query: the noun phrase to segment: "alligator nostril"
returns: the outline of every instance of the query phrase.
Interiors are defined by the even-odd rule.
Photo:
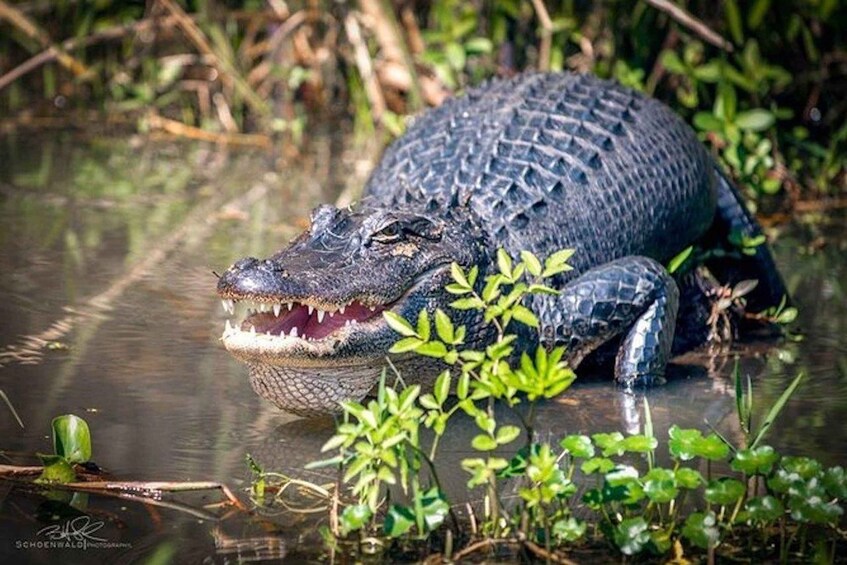
[[[250,257],[246,257],[239,260],[233,264],[232,268],[238,270],[245,270],[255,266],[259,262],[256,258]]]

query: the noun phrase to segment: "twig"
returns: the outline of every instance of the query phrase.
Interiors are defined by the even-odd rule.
[[[518,543],[517,541],[509,539],[482,539],[467,546],[453,555],[453,562],[457,562],[466,557],[484,548],[491,548],[496,545],[514,545]]]
[[[547,71],[550,67],[550,62],[552,38],[553,24],[545,5],[542,0],[532,0],[533,6],[539,21],[542,27],[541,40],[539,48],[538,67],[540,71]]]
[[[43,466],[24,466],[0,464],[0,476],[12,477],[17,476],[27,476],[40,474],[43,470]]]
[[[44,30],[35,22],[15,7],[8,4],[3,0],[0,0],[0,20],[6,20],[25,34],[39,43],[44,47],[55,51],[54,56],[59,62],[63,66],[70,70],[76,77],[85,76],[91,73],[90,69],[83,63],[66,52],[60,47],[54,44],[48,33]]]
[[[382,91],[374,73],[371,59],[366,45],[362,37],[360,26],[353,12],[347,15],[344,22],[346,33],[354,49],[355,62],[361,76],[366,92],[371,104],[371,109],[375,121],[379,121],[386,109],[386,104]]]
[[[549,562],[559,563],[567,565],[577,565],[577,563],[555,552],[549,551],[531,541],[527,540],[523,543],[532,553],[539,557],[544,559]]]
[[[254,91],[229,60],[218,55],[207,40],[205,35],[193,20],[183,9],[172,0],[157,0],[161,5],[177,19],[177,25],[201,53],[212,58],[215,67],[228,79],[250,107],[261,117],[266,119],[271,117],[271,111],[269,105]]]
[[[148,119],[151,128],[160,130],[176,136],[203,141],[235,145],[260,147],[268,149],[272,146],[271,140],[268,136],[260,134],[245,134],[234,132],[211,132],[154,114],[151,114]],[[220,102],[216,99],[216,104]]]
[[[669,0],[645,0],[648,4],[661,11],[666,13],[672,18],[695,33],[709,43],[728,52],[732,52],[734,49],[731,43],[706,25],[706,24],[692,15],[682,8],[674,4]]]

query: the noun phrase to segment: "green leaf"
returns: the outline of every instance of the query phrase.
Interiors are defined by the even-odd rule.
[[[446,343],[453,344],[455,339],[455,332],[453,324],[449,317],[440,309],[436,309],[435,316],[436,331],[440,339]]]
[[[692,544],[703,549],[707,549],[711,546],[714,546],[720,540],[720,534],[714,512],[701,513],[700,511],[689,515],[682,530],[682,535],[689,540]]]
[[[457,43],[452,42],[444,45],[444,53],[452,69],[456,71],[460,71],[464,69],[466,58],[466,54],[463,46]]]
[[[496,255],[498,267],[499,270],[502,275],[508,278],[512,278],[512,273],[513,265],[512,260],[508,253],[502,248],[498,248]]]
[[[397,314],[389,310],[383,311],[383,316],[387,324],[396,332],[406,337],[419,337],[418,335],[409,322]]]
[[[626,437],[621,441],[621,445],[626,452],[645,453],[652,452],[658,445],[656,438],[638,434]]]
[[[663,50],[660,56],[661,63],[664,68],[671,73],[678,74],[686,74],[687,68],[685,64],[676,52],[669,50]]]
[[[673,424],[669,430],[669,439],[668,443],[670,452],[672,457],[685,461],[693,459],[696,455],[695,445],[697,441],[702,440],[702,435],[700,431],[695,429],[682,429]]]
[[[743,28],[740,11],[736,0],[724,0],[724,8],[729,29],[736,44],[742,44],[744,40]]]
[[[611,433],[597,433],[592,435],[592,438],[596,446],[601,449],[604,457],[608,457],[612,455],[621,456],[624,452],[624,448],[622,444],[624,437],[620,432],[613,432]]]
[[[461,267],[455,262],[451,262],[451,276],[457,285],[468,290],[471,290],[471,285],[465,275]]]
[[[415,524],[415,517],[413,509],[405,506],[394,504],[390,508],[386,514],[383,529],[385,534],[392,538],[396,538],[408,533]]]
[[[650,535],[648,529],[648,525],[644,518],[638,517],[626,519],[616,526],[614,530],[614,541],[622,553],[626,555],[633,555],[639,553],[650,540]]]
[[[52,421],[54,453],[64,458],[70,463],[84,463],[90,460],[92,453],[90,430],[87,423],[81,418],[72,414],[55,417]]]
[[[439,405],[442,405],[446,400],[449,394],[451,382],[451,376],[449,371],[444,371],[438,377],[434,386],[434,393]]]
[[[358,531],[366,525],[372,514],[368,506],[364,504],[347,506],[342,512],[340,518],[339,523],[343,535],[345,536],[354,531]]]
[[[568,435],[560,441],[560,446],[567,452],[576,458],[588,458],[593,457],[595,453],[595,449],[589,437],[584,435]]]
[[[745,493],[745,487],[743,483],[735,479],[725,477],[720,479],[710,481],[705,490],[705,499],[709,502],[724,506],[736,503]]]
[[[563,249],[552,254],[545,260],[543,273],[541,274],[542,278],[547,278],[559,273],[572,270],[571,266],[567,264],[568,259],[574,254],[575,249]]]
[[[697,112],[694,116],[693,123],[696,128],[702,131],[719,133],[723,131],[724,123],[720,118],[709,112]]]
[[[430,357],[439,358],[443,358],[447,353],[446,347],[442,342],[436,341],[423,343],[414,350],[419,354]]]
[[[459,310],[482,309],[485,305],[483,301],[476,297],[468,297],[451,302],[450,306],[455,309]]]
[[[770,111],[762,109],[753,109],[737,113],[735,120],[736,125],[743,130],[759,132],[767,130],[774,125],[776,118]]]
[[[672,274],[676,272],[688,259],[691,255],[694,249],[694,246],[689,246],[684,250],[673,258],[668,264],[667,268],[668,272]]]
[[[580,470],[585,474],[592,474],[597,472],[603,474],[607,473],[615,467],[615,463],[610,459],[603,457],[593,457],[583,462]]]
[[[572,516],[558,520],[553,524],[551,534],[559,543],[566,542],[571,543],[580,540],[584,535],[587,529],[587,523]]]
[[[521,305],[515,305],[512,310],[512,315],[515,320],[525,325],[533,328],[537,328],[540,326],[538,318],[527,308]]]
[[[841,466],[836,466],[826,470],[822,479],[822,483],[831,497],[842,499],[843,502],[847,497],[847,475]]]
[[[497,443],[495,439],[490,436],[486,434],[479,434],[474,437],[471,444],[474,449],[481,451],[490,451],[496,449]]]
[[[495,437],[497,445],[504,445],[510,443],[520,435],[521,431],[519,427],[511,425],[505,425],[498,428]]]
[[[700,472],[694,469],[683,467],[679,467],[675,473],[675,478],[679,487],[691,490],[698,488],[701,484],[705,483],[705,480]]]
[[[751,475],[758,474],[766,475],[770,473],[775,463],[779,460],[779,456],[772,447],[764,445],[756,448],[739,450],[736,454],[731,464],[732,469],[738,471]]]
[[[428,341],[430,338],[431,327],[427,310],[425,308],[420,310],[418,317],[416,326],[417,334],[423,341]]]
[[[424,343],[419,337],[408,337],[400,340],[390,347],[389,352],[397,354],[415,350],[422,344]]]
[[[536,277],[540,277],[542,272],[542,265],[540,261],[537,256],[532,253],[528,251],[521,251],[521,256],[522,260],[526,265],[527,269],[531,275]]]
[[[764,437],[784,406],[797,388],[804,377],[804,373],[800,372],[797,376],[786,389],[774,404],[769,411],[754,439],[749,448],[755,448]]]
[[[714,461],[725,460],[729,454],[729,446],[716,434],[713,433],[706,437],[695,440],[694,445],[695,455]]]
[[[43,469],[41,475],[34,481],[38,483],[57,483],[64,484],[76,481],[76,474],[71,464],[63,457],[59,455],[39,455],[43,465]]]
[[[493,44],[488,38],[482,37],[474,37],[465,42],[464,47],[468,55],[486,54],[491,53],[493,48]]]
[[[784,514],[785,509],[782,503],[776,498],[769,495],[751,498],[745,502],[743,513],[739,515],[739,521],[767,524],[777,520]]]
[[[654,468],[645,475],[642,479],[642,483],[645,495],[652,501],[656,503],[667,503],[676,498],[679,492],[676,483],[676,477],[673,471],[661,468]]]
[[[449,511],[450,507],[446,497],[437,487],[434,487],[424,492],[421,497],[421,501],[425,524],[428,531],[433,531],[442,525]]]

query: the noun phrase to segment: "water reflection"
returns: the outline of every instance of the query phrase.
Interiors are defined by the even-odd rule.
[[[218,345],[225,316],[215,296],[213,268],[224,268],[236,257],[269,255],[302,228],[312,205],[332,200],[363,169],[352,155],[335,153],[339,144],[328,142],[283,175],[271,172],[266,155],[249,153],[224,155],[207,146],[148,145],[114,141],[88,142],[63,133],[51,139],[6,139],[0,143],[0,353],[0,387],[10,398],[28,427],[20,429],[8,410],[0,404],[0,448],[19,454],[50,451],[49,422],[54,415],[71,412],[84,416],[92,427],[95,461],[118,477],[137,480],[220,480],[243,492],[250,474],[243,458],[250,452],[266,468],[321,482],[332,478],[327,471],[303,471],[303,464],[321,457],[320,448],[333,430],[330,419],[305,421],[280,413],[258,399],[249,387],[246,370]],[[777,449],[816,456],[826,464],[846,464],[847,361],[845,223],[834,221],[786,228],[775,251],[800,310],[799,323],[806,340],[769,347],[742,344],[717,359],[701,356],[678,368],[668,385],[647,393],[657,435],[663,438],[670,424],[704,429],[706,422],[728,437],[739,438],[730,373],[737,353],[742,373],[754,380],[758,419],[800,370],[809,375],[767,439]],[[178,513],[92,496],[85,507],[96,515],[109,516],[109,536],[133,546],[104,553],[19,552],[14,542],[32,539],[51,510],[42,498],[0,485],[0,561],[132,561],[167,549],[183,560],[201,561],[215,555],[243,560],[284,555],[294,563],[319,547],[318,518],[288,513],[257,518],[230,516],[215,524]],[[538,413],[538,434],[545,439],[567,434],[614,430],[639,431],[643,425],[643,394],[630,395],[597,380],[578,384],[568,395],[543,405]],[[471,499],[458,461],[469,455],[474,426],[465,421],[442,446],[441,455],[449,462],[444,485],[454,500]],[[47,350],[25,336],[40,335],[56,346]]]

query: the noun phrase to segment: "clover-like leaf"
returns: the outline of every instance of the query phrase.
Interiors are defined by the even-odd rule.
[[[734,470],[745,473],[749,475],[758,474],[766,475],[770,473],[775,463],[779,460],[779,456],[771,446],[763,445],[752,449],[744,449],[737,451],[731,465]]]
[[[826,470],[822,479],[822,483],[830,495],[835,498],[843,499],[847,498],[847,476],[843,467],[837,466]]]
[[[571,454],[574,458],[588,458],[593,457],[595,453],[595,449],[590,438],[584,435],[568,435],[560,441],[560,445],[566,452]]]
[[[626,555],[633,555],[639,553],[650,540],[650,535],[648,531],[648,525],[644,518],[638,517],[626,519],[616,526],[614,530],[614,541],[622,553]]]
[[[705,483],[705,480],[700,472],[694,469],[683,467],[676,469],[675,476],[676,482],[679,487],[688,489],[690,490],[698,488],[701,484]]]
[[[755,497],[748,500],[745,503],[743,512],[739,514],[739,520],[763,524],[767,524],[775,521],[781,517],[786,510],[780,500],[770,495],[766,495],[761,497]]]
[[[347,535],[352,532],[360,529],[365,526],[372,515],[370,508],[365,504],[347,506],[342,512],[340,518],[339,523],[343,535]]]
[[[615,463],[610,459],[602,457],[593,457],[583,462],[581,469],[584,474],[588,474],[599,473],[603,474],[609,471],[615,467]]]
[[[575,542],[582,538],[586,532],[587,526],[586,522],[573,517],[568,517],[557,520],[552,527],[552,534],[554,538],[561,542]]]
[[[714,512],[697,512],[689,515],[682,529],[682,535],[696,546],[705,549],[716,544],[720,538],[720,534]]]
[[[676,425],[672,425],[669,430],[669,449],[672,457],[685,461],[692,459],[696,456],[696,450],[695,448],[696,442],[702,439],[702,434],[699,430],[693,429],[684,429],[680,428]]]
[[[645,494],[651,501],[658,503],[667,503],[676,498],[679,492],[677,485],[675,474],[672,470],[660,468],[654,468],[647,473],[642,479],[642,483]]]
[[[724,477],[720,479],[710,481],[705,491],[705,499],[712,503],[720,505],[728,505],[733,504],[745,494],[745,487],[743,483],[733,478]]]
[[[655,437],[650,437],[640,434],[628,436],[621,441],[621,445],[626,452],[645,453],[651,452],[657,447],[658,443]]]

